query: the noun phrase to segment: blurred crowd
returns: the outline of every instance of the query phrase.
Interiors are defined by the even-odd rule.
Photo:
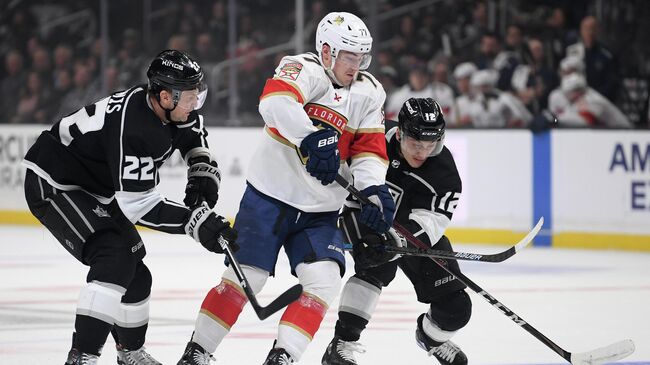
[[[434,0],[419,7],[405,0],[377,0],[375,9],[372,2],[348,0],[305,0],[304,50],[313,52],[315,28],[319,20],[329,11],[349,11],[366,18],[374,37],[371,71],[382,83],[387,92],[386,117],[393,120],[402,103],[409,97],[432,97],[440,102],[451,127],[498,128],[544,128],[550,125],[576,127],[648,128],[650,124],[648,83],[650,54],[647,44],[650,33],[650,4],[642,0],[573,0]],[[210,90],[205,112],[209,124],[236,126],[260,125],[262,121],[257,114],[257,101],[265,80],[270,76],[281,56],[295,52],[292,46],[274,53],[262,53],[263,49],[284,43],[293,44],[295,2],[264,0],[237,2],[236,25],[237,37],[232,52],[239,62],[228,64],[228,0],[156,1],[148,12],[140,1],[114,0],[108,2],[109,43],[104,45],[100,36],[99,1],[67,0],[15,1],[1,6],[0,12],[0,55],[4,61],[0,74],[0,123],[52,123],[82,106],[123,88],[146,82],[145,71],[150,59],[162,49],[169,48],[188,51],[200,62],[206,73]],[[229,117],[229,92],[236,91],[236,118]],[[236,88],[229,90],[232,73],[237,71]],[[370,21],[371,14],[390,14],[376,22]]]

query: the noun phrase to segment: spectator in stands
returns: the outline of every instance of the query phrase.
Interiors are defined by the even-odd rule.
[[[536,114],[546,107],[549,93],[558,84],[556,72],[547,66],[542,41],[536,38],[531,38],[528,42],[530,57],[528,64],[521,64],[516,68],[511,81],[514,92],[517,96],[532,113]]]
[[[577,32],[573,29],[568,28],[566,22],[566,14],[564,9],[560,7],[557,7],[552,9],[546,21],[546,26],[542,28],[541,38],[543,41],[547,55],[550,59],[550,66],[557,67],[559,63],[565,56],[567,46],[574,43],[578,40]]]
[[[74,54],[72,48],[65,44],[60,44],[55,47],[53,60],[54,60],[54,71],[55,73],[62,70],[71,70],[73,63],[73,58]]]
[[[376,76],[378,80],[382,85],[387,95],[388,94],[392,94],[395,90],[397,86],[397,81],[398,75],[396,70],[392,66],[387,65],[379,67],[379,71]]]
[[[569,101],[559,85],[558,87],[550,92],[548,99],[548,108],[553,114],[558,115],[565,111],[569,105]],[[583,60],[577,56],[569,56],[560,61],[560,75],[562,79],[569,75],[576,73],[584,76],[584,68],[585,68]]]
[[[471,107],[471,103],[474,97],[471,91],[470,82],[473,73],[477,71],[477,67],[471,62],[465,62],[465,63],[458,64],[454,70],[454,76],[456,83],[457,93],[458,95],[456,99],[457,113],[457,117],[456,126],[471,126],[472,122]]]
[[[178,34],[173,34],[169,39],[167,43],[167,49],[171,49],[178,50],[186,52],[189,52],[189,41],[187,36],[186,35]]]
[[[503,50],[499,54],[495,60],[495,67],[499,72],[499,80],[496,86],[501,90],[513,90],[512,81],[512,77],[516,68],[520,65],[530,63],[531,61],[528,49],[524,40],[522,28],[518,25],[512,24],[507,27]]]
[[[118,67],[120,70],[120,83],[124,85],[130,85],[139,83],[144,81],[143,77],[145,68],[147,65],[148,59],[142,51],[140,39],[140,33],[134,29],[128,28],[123,31],[122,38],[121,47],[119,47],[117,59],[118,61]]]
[[[89,69],[86,65],[79,63],[75,66],[73,81],[73,88],[62,98],[57,120],[62,117],[88,104],[95,102],[99,95],[99,91],[92,86]]]
[[[25,73],[23,69],[23,57],[19,51],[15,50],[11,50],[6,55],[4,60],[5,72],[4,76],[0,82],[0,90],[1,94],[0,103],[2,107],[0,111],[0,122],[7,122],[14,114],[16,110],[16,105],[18,101],[18,93],[24,85],[25,81]]]
[[[598,22],[594,16],[587,16],[581,21],[580,28],[580,35],[581,41],[567,47],[567,56],[575,55],[583,59],[585,64],[585,72],[588,85],[613,102],[617,100],[619,85],[618,65],[615,57],[610,50],[600,43],[599,38],[599,26]]]
[[[31,69],[39,74],[42,81],[48,82],[52,80],[50,55],[48,51],[43,47],[38,46],[31,53]]]
[[[439,61],[432,64],[432,81],[430,86],[432,90],[433,99],[439,103],[446,122],[455,125],[457,116],[454,91],[449,85],[448,78],[448,64],[444,61]]]
[[[213,2],[211,16],[207,23],[208,29],[211,35],[216,51],[220,53],[220,58],[225,58],[225,51],[227,47],[228,23],[224,0],[217,0]]]
[[[475,63],[479,70],[490,69],[497,69],[494,65],[495,60],[497,56],[501,50],[500,42],[499,38],[496,33],[490,32],[486,32],[481,36],[480,41],[479,53],[475,59]]]
[[[632,124],[622,112],[612,103],[606,98],[595,90],[588,86],[585,77],[577,73],[573,73],[563,78],[561,88],[569,101],[569,105],[563,112],[558,114],[557,118],[560,126],[581,127],[599,127],[622,128],[633,128]]]
[[[205,64],[214,63],[218,60],[219,54],[217,50],[212,41],[212,35],[208,32],[204,32],[197,35],[195,43],[195,50],[194,55],[197,60],[197,62],[201,62],[201,64]]]
[[[47,123],[52,121],[46,120],[49,116],[48,111],[46,107],[48,103],[49,93],[48,89],[44,87],[39,73],[32,71],[28,74],[26,84],[20,90],[20,98],[17,105],[15,114],[10,121],[12,123]]]
[[[472,88],[475,96],[470,105],[470,112],[472,119],[472,126],[482,128],[499,128],[506,127],[510,128],[527,127],[533,117],[520,100],[508,92],[496,89],[498,74],[495,70],[478,70],[472,76],[470,82]]]
[[[433,90],[429,82],[429,76],[426,67],[420,63],[411,67],[408,77],[408,84],[404,85],[391,94],[387,96],[387,101],[385,111],[386,119],[395,120],[403,103],[410,98],[433,98]]]

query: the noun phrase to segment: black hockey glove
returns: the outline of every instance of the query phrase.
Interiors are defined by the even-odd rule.
[[[211,160],[206,156],[189,159],[188,180],[185,190],[185,197],[183,201],[186,206],[191,207],[197,206],[204,200],[210,208],[214,207],[218,199],[218,193],[221,181],[221,174],[216,162]]]
[[[230,227],[230,223],[223,217],[217,215],[209,209],[206,203],[194,208],[191,213],[185,226],[185,232],[203,245],[208,251],[219,253],[225,253],[222,244],[227,244],[230,248],[232,252],[236,252],[239,248],[236,242],[237,237],[237,233],[234,229]]]
[[[307,157],[306,168],[308,173],[320,181],[322,185],[328,185],[334,181],[340,165],[340,157],[338,149],[338,134],[333,130],[327,129],[323,129],[312,133],[303,139],[300,146],[300,151],[303,157]]]
[[[392,226],[395,210],[395,203],[389,191],[388,186],[384,184],[367,187],[360,192],[369,199],[374,204],[365,204],[361,203],[361,212],[359,215],[359,221],[378,233],[384,233]]]
[[[382,234],[371,233],[362,237],[360,241],[353,245],[353,257],[356,265],[362,268],[375,267],[396,259],[400,256],[385,250],[385,246],[400,247],[406,247],[407,243],[405,239],[391,227],[387,232]]]

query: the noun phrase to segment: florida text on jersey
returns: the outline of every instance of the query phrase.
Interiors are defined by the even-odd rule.
[[[359,72],[355,81],[349,87],[338,87],[333,85],[316,55],[308,53],[284,57],[275,71],[274,77],[267,80],[260,99],[260,112],[266,123],[265,136],[252,161],[248,180],[255,188],[268,195],[304,211],[338,211],[347,195],[346,191],[335,183],[325,186],[308,174],[296,152],[296,148],[304,137],[320,128],[334,129],[339,136],[338,146],[343,166],[341,172],[348,177],[353,174],[359,189],[384,183],[387,160],[384,142],[383,106],[385,99],[385,93],[380,83],[368,72]],[[291,114],[279,114],[277,110],[292,110]]]

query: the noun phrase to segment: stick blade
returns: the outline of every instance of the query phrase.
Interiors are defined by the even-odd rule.
[[[541,229],[544,223],[544,218],[542,215],[532,230],[521,240],[517,243],[514,247],[517,252],[521,250],[527,246],[534,239]]]
[[[574,354],[571,354],[571,364],[580,365],[598,365],[622,359],[632,354],[635,350],[635,346],[633,341],[629,339],[626,339],[610,345],[587,352]]]
[[[269,304],[265,307],[257,306],[259,307],[254,307],[255,312],[260,320],[264,320],[278,311],[287,306],[299,298],[302,293],[303,289],[302,285],[297,284],[284,292]]]

